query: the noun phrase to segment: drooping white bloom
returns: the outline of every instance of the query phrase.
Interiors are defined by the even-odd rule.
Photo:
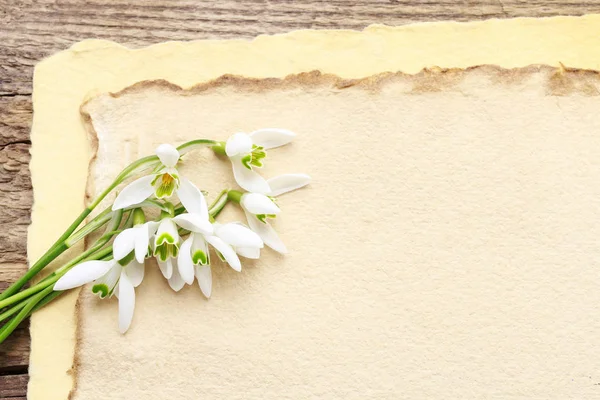
[[[188,284],[192,284],[195,276],[202,292],[207,298],[211,296],[212,286],[212,276],[210,264],[209,244],[216,250],[218,255],[236,271],[241,271],[241,262],[237,254],[251,258],[257,258],[263,244],[258,235],[243,225],[235,223],[221,224],[216,223],[212,224],[206,219],[202,219],[199,214],[182,214],[173,219],[181,227],[190,231],[190,235],[181,246],[178,258],[178,271],[182,279]]]
[[[54,286],[54,291],[62,291],[78,287],[93,282],[92,291],[102,298],[109,297],[113,295],[117,296],[119,300],[119,331],[124,334],[128,329],[132,321],[135,305],[135,292],[134,288],[140,285],[144,276],[144,264],[136,259],[133,250],[121,257],[108,261],[92,260],[77,265],[70,270],[57,281]],[[125,232],[121,232],[114,241],[124,242],[126,240],[118,238]],[[148,245],[146,241],[146,251]]]
[[[142,177],[132,182],[124,188],[118,195],[113,204],[112,209],[115,210],[122,209],[140,203],[153,195],[160,199],[171,197],[175,191],[184,207],[198,200],[196,193],[200,191],[194,184],[187,179],[180,176],[176,168],[180,155],[176,148],[168,144],[161,144],[155,151],[161,162],[161,165],[155,173],[147,176]],[[205,200],[203,196],[201,200]]]
[[[180,238],[177,227],[172,218],[166,217],[161,220],[153,241],[153,254],[156,258],[160,269],[163,275],[167,279],[171,279],[173,274],[174,265],[173,264],[179,252]]]
[[[135,258],[139,263],[143,263],[146,256],[147,256],[150,242],[150,238],[154,236],[158,227],[159,223],[155,221],[150,221],[124,230],[116,237],[113,246],[113,254],[116,259],[121,259],[125,257],[134,250]]]
[[[260,129],[249,134],[243,133],[237,133],[233,135],[226,141],[225,152],[231,161],[236,182],[244,189],[250,192],[266,194],[271,190],[267,181],[253,169],[262,167],[262,159],[266,157],[265,150],[285,145],[291,142],[296,135],[289,130],[272,128],[270,129]]]
[[[276,217],[281,211],[275,202],[273,197],[298,189],[307,185],[310,181],[310,177],[305,174],[284,174],[267,181],[271,189],[268,195],[257,193],[246,193],[241,196],[240,204],[246,215],[250,228],[257,233],[266,245],[278,252],[283,254],[287,252],[286,247],[268,221]]]

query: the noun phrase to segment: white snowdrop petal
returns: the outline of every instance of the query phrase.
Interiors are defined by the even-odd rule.
[[[130,228],[124,230],[116,236],[113,245],[113,255],[116,260],[121,260],[133,251],[136,245],[136,240],[138,232],[138,228]]]
[[[268,223],[264,223],[259,220],[253,215],[247,214],[248,222],[251,229],[260,236],[264,243],[266,245],[276,251],[283,254],[287,253],[287,249],[286,247],[270,224]]]
[[[249,135],[245,133],[235,133],[227,140],[225,148],[226,153],[228,157],[232,157],[241,154],[246,154],[251,152],[253,143]]]
[[[140,203],[149,197],[154,193],[154,189],[151,183],[154,177],[151,175],[142,177],[130,183],[118,194],[112,206],[112,210],[118,210]]]
[[[170,258],[163,262],[157,259],[157,262],[161,271],[161,272],[166,279],[170,279],[173,273],[173,267],[171,258]]]
[[[159,221],[149,221],[144,224],[147,228],[149,236],[151,236],[155,235],[156,232],[160,223]]]
[[[296,136],[293,132],[285,129],[273,128],[263,128],[255,131],[249,134],[252,141],[255,145],[265,147],[263,148],[267,149],[273,148],[285,145],[291,142]]]
[[[241,203],[244,209],[253,214],[279,214],[281,211],[279,207],[267,196],[263,194],[257,193],[245,193],[241,199]]]
[[[198,214],[181,214],[173,218],[174,222],[181,227],[192,232],[196,232],[204,234],[212,234],[213,230],[213,225],[209,222],[208,218],[204,218]]]
[[[235,179],[239,186],[249,192],[258,193],[269,193],[271,190],[266,180],[253,170],[247,168],[242,164],[241,159],[235,158],[231,160]]]
[[[161,222],[158,228],[157,232],[155,236],[155,247],[166,241],[169,243],[174,244],[178,242],[179,236],[177,228],[174,222],[171,218],[164,218]]]
[[[180,181],[180,185],[177,190],[177,194],[182,204],[188,212],[198,214],[203,218],[208,219],[208,208],[206,200],[202,193],[192,182],[187,179],[182,177]]]
[[[275,197],[280,195],[303,187],[310,183],[311,179],[309,175],[305,174],[284,174],[267,180],[271,190],[268,194]]]
[[[214,236],[208,236],[204,238],[211,245],[224,257],[225,261],[229,264],[231,268],[237,271],[241,271],[241,263],[237,255],[232,247],[228,244],[218,237]]]
[[[135,305],[135,292],[134,287],[123,269],[118,286],[118,295],[119,303],[118,307],[119,313],[119,329],[121,333],[125,333],[130,327],[133,317]]]
[[[253,259],[259,259],[260,255],[260,248],[256,247],[236,247],[235,250],[238,255],[246,258]]]
[[[135,241],[134,246],[135,254],[135,258],[138,263],[143,263],[148,252],[149,243],[150,237],[150,233],[148,228],[145,223],[144,225],[132,228],[136,230]]]
[[[184,281],[189,284],[192,284],[194,279],[194,266],[191,254],[191,249],[193,241],[193,235],[189,235],[191,236],[183,242],[179,251],[178,260],[177,265],[179,274]]]
[[[235,223],[229,223],[218,226],[215,230],[215,235],[222,239],[225,242],[235,247],[250,247],[263,248],[263,242],[259,235],[243,225]]]
[[[177,292],[181,290],[184,286],[185,282],[182,278],[179,272],[178,266],[176,265],[173,269],[173,273],[171,277],[168,281],[169,285],[173,290]]]
[[[198,281],[199,286],[202,292],[205,297],[210,298],[212,290],[212,278],[211,267],[208,265],[201,266],[195,266],[195,275]]]
[[[55,283],[54,288],[55,291],[62,291],[78,287],[98,279],[108,272],[114,264],[114,261],[102,261],[95,260],[91,261],[87,261],[75,266],[64,275]]]
[[[129,278],[131,282],[131,284],[135,287],[139,286],[143,280],[145,272],[145,266],[143,262],[141,264],[134,259],[124,268],[125,272]]]
[[[180,155],[176,148],[169,144],[160,144],[155,151],[162,164],[169,168],[173,168],[177,163],[179,159]]]

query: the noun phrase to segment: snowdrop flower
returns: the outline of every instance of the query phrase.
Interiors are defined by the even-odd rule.
[[[107,261],[92,260],[76,265],[57,281],[54,286],[54,291],[62,291],[74,288],[93,282],[92,291],[101,298],[117,296],[119,300],[119,316],[118,321],[120,333],[126,333],[132,321],[135,305],[135,292],[134,288],[140,285],[144,276],[144,264],[136,259],[134,252],[130,252],[126,256]],[[119,239],[123,232],[114,240]]]
[[[142,177],[132,182],[124,188],[118,195],[113,204],[112,209],[115,210],[122,209],[140,203],[146,199],[153,195],[159,199],[170,198],[175,191],[182,204],[185,206],[199,200],[195,194],[199,191],[194,184],[187,179],[180,176],[176,168],[176,165],[180,158],[180,154],[176,148],[168,144],[162,144],[156,149],[156,153],[160,160],[161,164],[158,170],[154,174]]]
[[[216,223],[207,225],[208,219],[204,220],[193,214],[183,214],[173,218],[178,225],[191,232],[190,236],[181,246],[178,261],[178,270],[181,277],[186,283],[192,284],[196,277],[201,290],[207,298],[211,296],[212,284],[212,277],[208,244],[214,248],[221,259],[228,263],[230,267],[237,271],[241,271],[241,262],[237,254],[249,258],[257,258],[263,245],[262,241],[258,235],[243,225],[235,223],[221,224]]]
[[[113,246],[113,254],[116,259],[122,259],[133,251],[137,262],[142,264],[148,254],[150,238],[154,236],[160,223],[153,221],[145,222],[145,217],[141,208],[137,208],[133,210],[134,227],[123,230],[115,239]]]
[[[266,156],[265,150],[285,145],[291,142],[295,136],[293,132],[282,129],[260,129],[249,134],[243,133],[237,133],[231,136],[227,141],[225,147],[225,152],[231,161],[236,182],[244,189],[250,192],[267,194],[270,190],[268,182],[253,169],[262,167],[262,161]]]
[[[160,269],[163,275],[167,279],[172,279],[174,267],[173,263],[177,256],[179,251],[180,239],[177,227],[171,217],[164,217],[160,222],[153,241],[153,254],[156,258]]]
[[[240,200],[240,204],[246,215],[250,228],[259,235],[265,245],[282,254],[286,253],[287,249],[271,225],[269,224],[268,219],[274,219],[281,211],[275,202],[273,197],[298,189],[307,185],[310,181],[310,177],[305,174],[286,174],[271,179],[267,181],[271,190],[268,195],[257,193],[246,193],[241,196]]]

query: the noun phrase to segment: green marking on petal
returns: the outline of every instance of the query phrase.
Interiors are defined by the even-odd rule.
[[[253,145],[253,148],[251,154],[251,160],[250,164],[259,168],[263,166],[262,160],[266,157],[266,153],[263,147],[261,146]]]
[[[252,156],[249,154],[245,156],[241,159],[242,164],[247,168],[247,169],[252,170],[252,166],[250,165],[252,161]]]
[[[266,152],[262,146],[253,145],[251,153],[247,154],[243,157],[241,159],[242,164],[251,171],[253,166],[260,168],[264,166],[262,161],[266,156]]]
[[[163,232],[157,239],[156,237],[155,244],[158,245],[156,246],[161,245],[166,242],[166,243],[173,244],[175,243],[175,238],[172,236],[167,232]]]
[[[135,252],[133,251],[132,250],[129,254],[122,259],[116,261],[123,267],[128,265],[135,257]]]
[[[196,265],[198,264],[203,265],[207,265],[208,263],[208,259],[207,255],[204,251],[200,250],[196,250],[192,256],[193,263]]]
[[[109,294],[109,290],[108,286],[104,283],[99,283],[101,284],[94,284],[92,288],[92,292],[97,295],[102,299],[106,298]]]
[[[222,253],[218,251],[216,251],[216,252],[218,256],[221,261],[225,262],[226,260]]]
[[[155,179],[152,182],[152,184],[155,188],[155,196],[160,199],[165,198],[172,197],[173,193],[179,184],[179,177],[175,174],[165,173],[161,175],[157,175]]]
[[[168,259],[168,251],[167,246],[169,245],[159,245],[161,246],[157,246],[154,250],[154,256],[158,258],[160,260],[164,262]]]
[[[163,242],[163,243],[155,247],[153,255],[159,259],[160,261],[164,262],[171,258],[177,257],[179,249],[176,244],[171,244],[167,242]]]
[[[258,220],[263,223],[267,223],[267,219],[275,219],[277,215],[273,214],[257,214],[255,215]]]

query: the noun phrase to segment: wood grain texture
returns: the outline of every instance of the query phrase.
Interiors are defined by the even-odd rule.
[[[18,375],[10,375],[0,376],[0,399],[9,399],[13,400],[21,398],[24,399],[26,395],[27,379],[27,374],[20,374]]]
[[[297,29],[361,29],[373,23],[400,25],[413,22],[447,20],[463,21],[526,16],[535,17],[600,13],[600,0],[443,0],[335,0],[331,1],[313,0],[154,0],[139,2],[128,0],[0,0],[0,205],[0,239],[4,245],[0,248],[0,290],[16,279],[26,267],[26,235],[32,201],[28,164],[29,160],[29,132],[32,113],[31,100],[33,65],[41,59],[84,38],[98,38],[114,40],[131,47],[139,47],[168,40],[251,38],[259,34],[275,34]],[[13,338],[0,346],[0,399],[24,398],[27,379],[25,374],[29,350],[27,328],[23,326]]]

